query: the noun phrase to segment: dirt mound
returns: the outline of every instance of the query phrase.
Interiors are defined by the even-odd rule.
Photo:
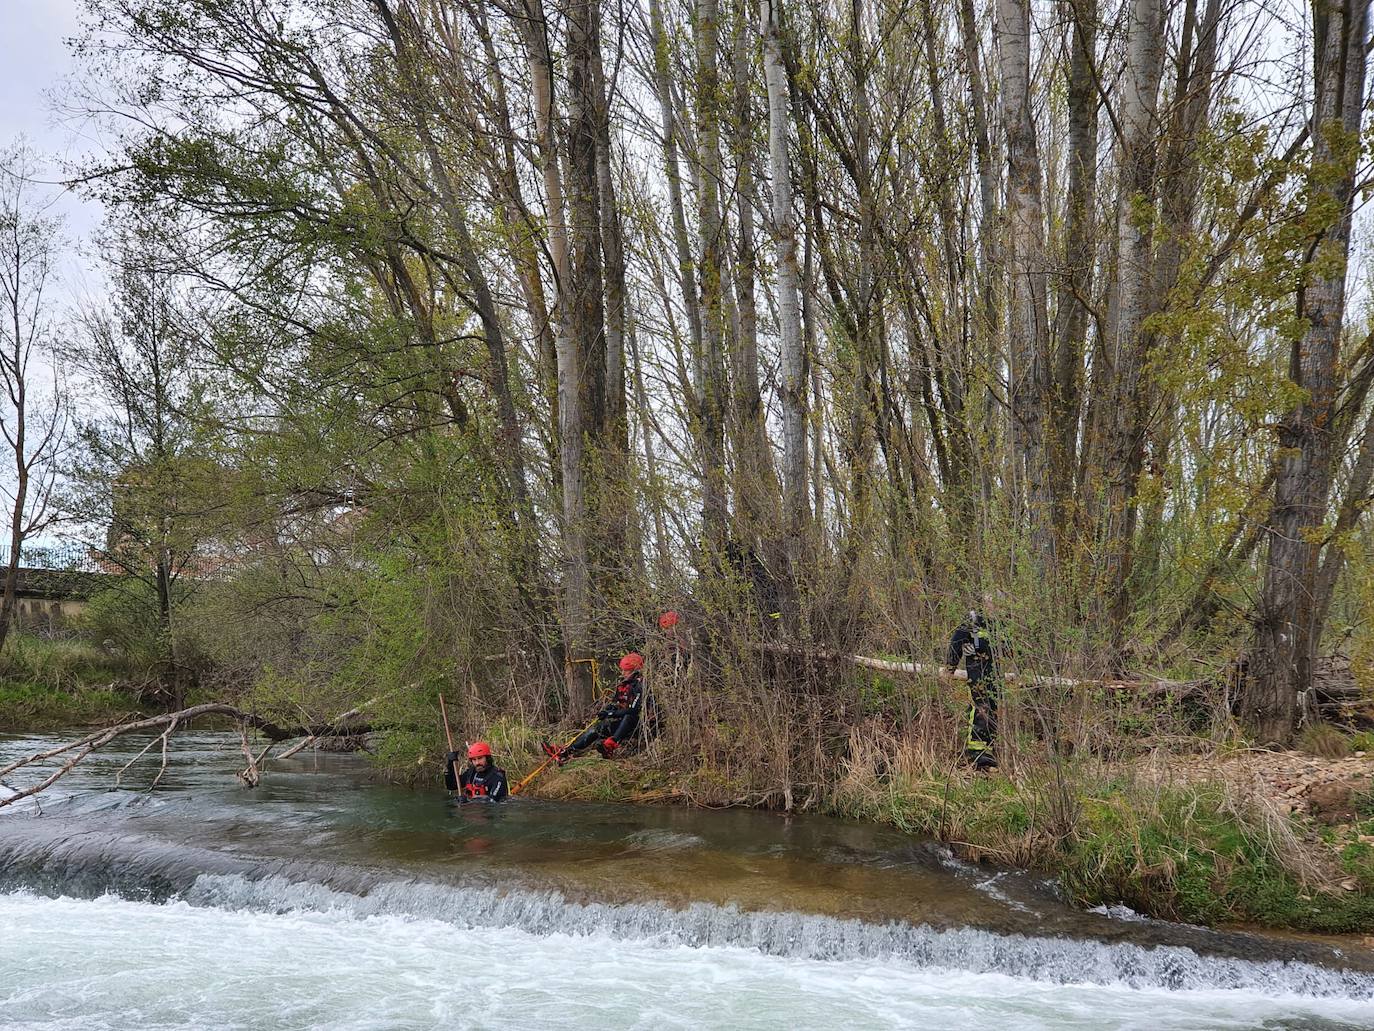
[[[1361,751],[1342,758],[1329,759],[1293,751],[1275,751],[1252,749],[1224,754],[1179,758],[1168,764],[1169,777],[1188,783],[1221,780],[1272,800],[1281,811],[1309,816],[1330,823],[1349,822],[1357,818],[1356,801],[1361,795],[1374,790],[1374,755]]]

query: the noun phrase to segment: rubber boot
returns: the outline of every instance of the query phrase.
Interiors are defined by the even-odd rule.
[[[995,758],[989,749],[970,750],[965,753],[965,757],[974,770],[979,772],[991,770],[997,768],[998,764]]]

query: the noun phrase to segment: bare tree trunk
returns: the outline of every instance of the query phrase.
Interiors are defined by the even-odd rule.
[[[645,475],[648,486],[648,502],[654,526],[655,540],[655,565],[662,588],[666,589],[672,580],[673,568],[670,551],[670,543],[664,515],[663,489],[658,466],[657,448],[654,439],[654,430],[649,414],[649,404],[643,378],[643,367],[634,327],[630,326],[626,335],[635,400],[645,457]]]
[[[31,360],[48,337],[48,287],[60,222],[41,216],[41,205],[30,205],[25,187],[37,177],[31,154],[22,146],[0,151],[0,391],[7,406],[0,408],[0,431],[14,462],[4,477],[11,480],[5,492],[10,494],[9,558],[5,566],[3,592],[0,596],[0,648],[4,645],[13,624],[17,607],[18,576],[24,544],[50,524],[56,459],[62,447],[63,414],[61,397],[54,392],[51,411],[41,411],[33,390]]]
[[[613,174],[609,102],[600,52],[599,46],[593,52],[597,138],[596,165],[599,201],[602,250],[605,265],[606,411],[614,444],[622,447],[627,433],[626,412],[624,339],[626,327],[626,262],[623,236]]]
[[[558,423],[557,364],[554,328],[541,274],[536,242],[541,228],[528,209],[521,183],[506,82],[487,20],[485,5],[473,5],[473,20],[478,29],[488,64],[487,77],[491,85],[493,116],[499,129],[490,164],[489,180],[494,194],[502,198],[507,247],[516,270],[530,323],[536,341],[535,358],[541,395],[549,407],[551,431],[549,437],[555,485],[561,482],[557,452]],[[462,53],[465,43],[444,18],[434,18],[434,31],[443,41],[450,61]],[[504,410],[500,414],[508,437],[512,423]],[[465,253],[475,252],[465,227]],[[526,525],[533,527],[533,511],[528,512]],[[444,192],[455,194],[451,186]]]
[[[170,685],[175,708],[181,708],[183,700],[181,678],[177,667],[172,632],[172,570],[171,549],[172,523],[168,502],[177,492],[175,486],[166,483],[164,478],[170,474],[168,435],[169,402],[167,377],[164,362],[163,336],[168,329],[159,318],[159,306],[156,302],[158,272],[151,264],[142,272],[147,276],[149,294],[154,300],[146,309],[148,375],[152,382],[143,385],[150,393],[149,417],[151,436],[151,452],[159,502],[153,551],[154,585],[157,601],[158,626],[165,681]]]
[[[1054,361],[1048,411],[1049,472],[1054,503],[1053,524],[1061,542],[1068,532],[1070,501],[1074,493],[1079,411],[1097,239],[1096,222],[1098,123],[1097,117],[1098,97],[1095,76],[1098,0],[1067,0],[1073,42],[1068,87],[1069,131],[1068,179],[1064,230],[1063,268],[1058,279],[1055,304]]]
[[[718,0],[697,0],[695,26],[697,66],[696,97],[699,172],[698,211],[701,242],[699,272],[700,306],[702,318],[702,346],[695,370],[699,409],[699,436],[703,470],[703,527],[705,542],[704,565],[723,560],[727,537],[728,507],[724,439],[724,419],[726,404],[724,358],[725,310],[722,285],[723,231],[719,200],[722,166],[720,151],[720,83],[718,67]]]
[[[784,513],[793,564],[800,559],[797,549],[810,514],[807,495],[807,356],[802,333],[799,306],[799,276],[788,139],[788,115],[787,86],[781,52],[781,22],[782,0],[759,0],[764,69],[769,111],[769,151],[772,182],[772,229],[777,249],[777,297],[781,343],[781,381],[778,389],[782,412]]]
[[[18,573],[25,536],[23,530],[29,482],[28,470],[23,459],[26,432],[25,391],[21,385],[15,396],[14,449],[16,456],[16,481],[11,516],[11,527],[8,562],[6,566],[3,596],[0,600],[0,649],[4,646],[13,623],[17,601]]]
[[[873,518],[873,469],[882,400],[878,380],[880,360],[877,320],[879,316],[879,273],[878,269],[876,187],[872,155],[872,117],[869,90],[869,56],[864,45],[865,17],[864,0],[850,0],[850,19],[848,37],[848,72],[852,93],[852,172],[858,197],[857,262],[852,299],[853,358],[851,368],[853,380],[848,446],[850,505],[847,532],[850,549],[866,540]],[[846,575],[853,570],[852,564],[846,564]]]
[[[1147,339],[1142,327],[1151,299],[1152,220],[1147,210],[1154,198],[1158,93],[1163,65],[1163,8],[1161,0],[1131,0],[1127,33],[1127,60],[1120,111],[1119,186],[1116,217],[1117,257],[1114,295],[1108,311],[1107,347],[1112,365],[1109,404],[1105,406],[1101,494],[1101,534],[1105,550],[1106,591],[1113,647],[1119,649],[1128,611],[1128,590],[1136,517],[1135,490],[1143,460],[1146,411],[1142,379],[1147,355]]]
[[[1364,93],[1369,0],[1348,0],[1314,8],[1315,87],[1312,120],[1311,207],[1335,212],[1335,218],[1315,235],[1307,250],[1308,275],[1298,293],[1297,314],[1309,327],[1293,345],[1288,376],[1305,397],[1286,417],[1278,433],[1282,458],[1268,530],[1269,546],[1249,671],[1242,698],[1242,715],[1259,740],[1285,742],[1291,738],[1305,698],[1322,629],[1318,600],[1318,563],[1333,474],[1331,423],[1334,415],[1335,375],[1346,300],[1345,285]]]
[[[678,145],[678,133],[673,96],[668,36],[659,0],[649,0],[649,10],[655,57],[654,77],[660,112],[664,164],[677,265],[678,282],[688,322],[693,354],[700,354],[702,337],[701,317],[696,289],[693,283],[693,256],[686,223]]]
[[[736,430],[735,493],[741,523],[750,542],[758,541],[771,580],[778,583],[782,574],[784,531],[777,521],[778,490],[760,385],[756,288],[758,266],[754,198],[755,194],[753,133],[755,113],[751,92],[751,22],[747,16],[747,4],[736,5],[733,32],[732,86],[734,106],[732,123],[737,221],[734,282],[738,320],[734,351],[732,400]]]
[[[1033,546],[1047,568],[1054,563],[1051,486],[1044,427],[1045,406],[1049,382],[1049,350],[1041,166],[1031,105],[1029,0],[997,0],[1003,114],[1008,148],[1008,285],[1010,300],[1008,326],[1011,418],[1012,422],[1011,460],[1016,498],[1028,508]]]
[[[30,474],[27,450],[28,394],[28,374],[26,352],[27,331],[24,322],[26,306],[23,283],[24,267],[33,257],[25,253],[20,220],[23,215],[16,195],[14,210],[3,214],[7,221],[12,218],[14,224],[0,225],[5,237],[0,243],[6,252],[3,268],[8,344],[0,358],[0,375],[13,408],[12,416],[4,421],[4,434],[12,452],[15,483],[11,512],[11,528],[3,596],[0,600],[0,649],[4,644],[14,620],[18,582],[18,573],[24,544]]]
[[[805,222],[803,267],[801,281],[803,344],[806,360],[809,365],[812,400],[810,419],[813,437],[811,479],[814,522],[817,543],[823,546],[826,539],[826,498],[823,474],[825,441],[824,397],[821,366],[817,346],[815,321],[814,246],[812,223],[808,218]]]
[[[1200,22],[1197,15],[1197,0],[1186,0],[1173,94],[1157,180],[1160,199],[1160,235],[1155,249],[1149,307],[1154,312],[1168,308],[1194,234],[1195,211],[1201,184],[1198,149],[1212,99],[1223,8],[1220,0],[1207,0]],[[1156,411],[1152,426],[1148,414],[1141,429],[1150,446],[1149,467],[1160,482],[1144,512],[1138,537],[1141,553],[1132,577],[1138,584],[1149,584],[1156,574],[1162,541],[1164,514],[1167,508],[1170,458],[1177,421],[1175,411],[1156,395],[1153,383],[1142,383],[1142,411]],[[1144,330],[1143,352],[1148,356],[1161,346],[1182,344],[1181,332],[1165,338],[1157,332]]]
[[[981,333],[976,336],[978,360],[970,368],[982,366],[984,432],[976,435],[971,415],[965,419],[970,439],[993,436],[997,401],[990,384],[1001,361],[1000,316],[1001,211],[998,199],[999,177],[990,128],[989,104],[986,95],[979,46],[980,35],[973,0],[959,0],[960,27],[969,86],[978,174],[980,208],[978,292],[982,299]],[[992,501],[992,482],[987,463],[979,462],[980,489],[985,507]],[[971,410],[966,401],[965,410]]]
[[[498,421],[501,428],[501,453],[505,462],[512,517],[518,533],[525,542],[524,547],[531,547],[535,516],[529,495],[524,458],[523,437],[513,395],[505,334],[492,291],[467,224],[466,216],[444,164],[432,139],[426,138],[425,143],[432,171],[441,188],[445,210],[455,237],[464,276],[471,290],[483,334],[490,366],[487,381],[496,400]],[[422,129],[423,136],[428,137],[428,129]]]
[[[595,688],[588,663],[577,661],[589,657],[593,595],[590,558],[601,551],[594,546],[592,528],[600,513],[588,480],[589,450],[604,444],[605,410],[605,340],[599,187],[597,172],[597,110],[594,71],[595,50],[599,45],[599,0],[570,7],[568,23],[568,206],[570,226],[570,277],[566,301],[573,331],[566,337],[559,354],[559,384],[563,424],[562,444],[564,485],[566,639],[570,674],[570,696],[575,708],[590,708]]]
[[[586,537],[588,515],[583,476],[585,440],[580,393],[579,356],[572,337],[560,334],[557,352],[562,446],[560,450],[563,483],[562,538],[564,561],[564,583],[563,636],[570,707],[583,710],[590,706],[594,692],[588,664],[577,660],[589,658],[589,638],[591,627],[591,590]]]
[[[592,50],[592,64],[597,142],[596,165],[600,215],[601,248],[605,264],[605,394],[606,424],[604,461],[609,489],[601,492],[600,521],[607,533],[603,561],[616,575],[604,578],[607,588],[633,569],[643,571],[642,545],[632,540],[635,525],[630,463],[625,358],[625,339],[627,324],[625,245],[613,174],[609,95],[599,45]]]
[[[522,0],[525,16],[513,18],[524,42],[531,83],[532,103],[535,125],[537,163],[543,185],[548,244],[553,276],[553,302],[549,310],[554,326],[553,334],[554,355],[545,354],[541,363],[544,391],[550,402],[550,418],[555,438],[560,437],[564,422],[559,411],[563,394],[557,349],[572,346],[566,339],[570,331],[570,318],[565,306],[570,281],[566,212],[559,162],[555,74],[549,40],[549,28],[541,0]],[[560,472],[567,466],[558,455]]]
[[[951,301],[940,318],[926,301],[919,306],[913,302],[922,293],[916,255],[906,248],[896,260],[906,269],[906,283],[902,291],[907,317],[908,350],[921,356],[911,362],[907,380],[907,394],[915,401],[918,397],[927,417],[937,467],[951,514],[962,525],[971,526],[974,518],[973,451],[966,404],[971,352],[984,349],[979,344],[969,347],[969,327],[980,320],[967,314],[983,299],[969,284],[983,282],[977,269],[969,269],[964,254],[964,220],[956,209],[957,179],[938,174],[936,195],[941,227],[939,233],[945,265],[943,276]],[[947,77],[938,51],[943,39],[934,4],[928,0],[923,5],[921,30],[924,44],[927,83],[931,98],[931,115],[936,141],[935,160],[950,168],[964,159],[955,146],[946,112]],[[902,178],[893,176],[894,203],[901,204],[905,190]],[[929,327],[929,347],[919,328],[922,321]],[[952,302],[963,293],[963,304]]]

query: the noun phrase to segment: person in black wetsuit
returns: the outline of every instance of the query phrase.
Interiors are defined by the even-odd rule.
[[[478,741],[470,746],[467,754],[470,764],[458,774],[457,767],[458,752],[449,752],[445,779],[448,790],[460,790],[464,800],[483,799],[491,801],[500,801],[509,795],[505,772],[494,764],[491,748],[486,742]]]
[[[639,727],[644,699],[642,672],[644,660],[638,652],[630,652],[618,662],[623,676],[616,686],[612,701],[598,713],[598,721],[562,750],[546,742],[542,748],[561,765],[580,752],[594,745],[603,757],[609,759]]]
[[[993,630],[983,613],[972,609],[951,637],[947,661],[949,672],[953,674],[962,660],[967,674],[971,698],[965,757],[977,769],[988,769],[997,765],[993,750],[997,727],[997,716],[1000,687],[996,665],[999,650],[995,644]]]

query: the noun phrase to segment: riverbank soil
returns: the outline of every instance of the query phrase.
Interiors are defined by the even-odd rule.
[[[1314,865],[1310,873],[1314,889],[1329,894],[1338,892],[1356,895],[1369,892],[1374,860],[1374,753],[1361,748],[1350,755],[1330,758],[1297,752],[1248,749],[1226,754],[1189,757],[1155,757],[1146,766],[1152,775],[1167,782],[1185,785],[1223,784],[1230,795],[1267,810],[1291,827]],[[1370,934],[1366,943],[1374,947],[1374,925],[1353,928]]]

